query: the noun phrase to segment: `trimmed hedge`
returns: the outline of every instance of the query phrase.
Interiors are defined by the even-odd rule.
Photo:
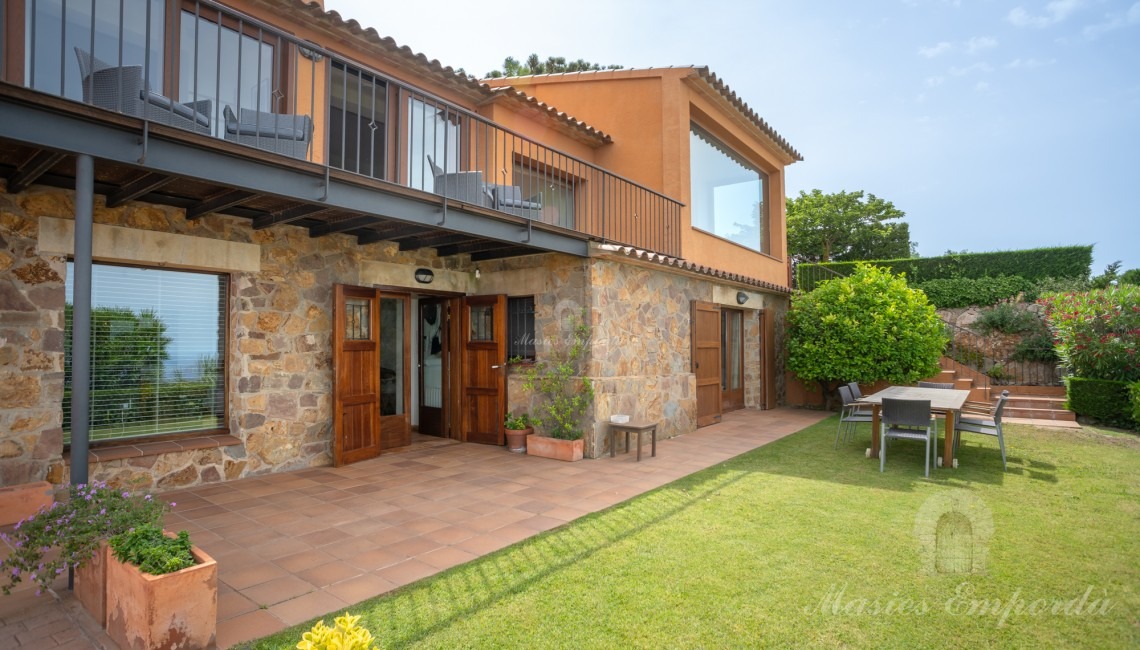
[[[920,289],[926,293],[930,301],[938,308],[955,308],[976,305],[991,305],[1029,290],[1033,284],[1030,280],[1015,276],[1000,276],[1002,277],[934,279],[919,283],[909,283],[915,288]]]
[[[1137,404],[1133,404],[1133,397],[1137,394],[1139,382],[1131,384],[1121,381],[1069,377],[1067,381],[1067,398],[1066,407],[1079,415],[1093,418],[1107,425],[1136,430],[1140,430],[1140,420],[1135,419]]]
[[[1092,246],[1072,246],[1009,251],[954,254],[936,257],[889,260],[875,260],[866,262],[878,267],[889,269],[893,274],[905,273],[910,284],[914,285],[937,279],[973,278],[1015,276],[1030,280],[1049,278],[1089,278],[1092,262]],[[834,276],[828,270],[843,276],[853,274],[855,262],[831,262],[816,264],[800,264],[797,268],[798,287],[806,292],[812,290],[817,282]]]

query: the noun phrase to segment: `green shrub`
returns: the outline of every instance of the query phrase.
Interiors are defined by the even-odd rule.
[[[1050,293],[1064,293],[1085,292],[1091,288],[1088,280],[1083,278],[1061,278],[1047,277],[1033,281],[1029,289],[1024,292],[1022,298],[1024,302],[1036,302],[1043,296]]]
[[[1018,295],[1033,286],[1028,280],[1014,276],[1004,276],[989,278],[959,278],[935,279],[910,284],[916,288],[923,290],[928,296],[932,304],[939,308],[955,308],[973,305],[991,305]]]
[[[1067,381],[1067,400],[1066,407],[1079,415],[1093,418],[1107,425],[1140,430],[1140,422],[1133,417],[1134,406],[1132,402],[1133,390],[1128,382],[1119,381],[1070,377]]]
[[[795,294],[787,317],[788,351],[787,367],[798,375],[801,380],[819,382],[830,398],[830,384],[837,381],[868,383],[883,380],[898,384],[908,384],[939,372],[938,362],[948,340],[945,326],[923,293],[908,287],[904,279],[869,265],[859,265],[852,276],[827,282],[812,292]]]
[[[1140,285],[1140,268],[1133,268],[1135,269],[1130,269],[1120,274],[1119,281],[1121,284]]]
[[[110,538],[109,545],[118,561],[134,564],[143,572],[153,575],[160,575],[174,572],[195,565],[188,531],[182,531],[172,538],[164,535],[161,527],[153,524],[143,524]]]
[[[1015,276],[1031,280],[1050,278],[1089,278],[1092,261],[1092,246],[1071,246],[1025,250],[952,254],[937,257],[888,260],[876,260],[865,262],[836,262],[817,264],[802,264],[797,267],[797,279],[803,280],[798,286],[805,291],[813,290],[816,279],[830,274],[820,274],[812,267],[823,267],[843,276],[852,274],[856,264],[867,263],[890,270],[894,274],[905,273],[910,283],[921,283],[935,279],[972,278]]]
[[[1047,310],[1047,320],[1057,342],[1057,353],[1072,375],[1083,378],[1115,380],[1129,382],[1140,380],[1140,286],[1124,285],[1119,287],[1072,294],[1051,294],[1041,299]]]
[[[1020,341],[1011,355],[1009,360],[1021,362],[1040,362],[1057,364],[1060,360],[1055,349],[1052,335],[1043,326],[1041,331],[1027,335]]]
[[[1023,309],[1019,309],[1010,303],[1003,303],[982,311],[973,327],[985,335],[995,331],[1007,334],[1021,334],[1045,331],[1046,328],[1041,318],[1034,313]]]

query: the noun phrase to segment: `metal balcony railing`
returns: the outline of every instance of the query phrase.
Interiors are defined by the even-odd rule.
[[[366,177],[443,196],[452,201],[509,214],[610,241],[680,257],[680,203],[586,161],[553,148],[412,85],[319,46],[294,37],[265,22],[208,0],[3,0],[1,80],[110,110]]]

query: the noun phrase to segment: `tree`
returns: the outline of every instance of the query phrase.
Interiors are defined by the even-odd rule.
[[[1122,265],[1122,261],[1118,260],[1107,265],[1103,273],[1090,279],[1090,285],[1092,289],[1106,289],[1119,280],[1120,276],[1119,271]]]
[[[513,57],[506,57],[501,70],[492,70],[486,74],[484,78],[493,78],[562,73],[582,71],[615,70],[624,68],[623,66],[610,64],[603,66],[596,63],[592,63],[580,58],[576,60],[568,62],[565,57],[548,57],[544,62],[536,53],[532,53],[523,64]]]
[[[169,359],[167,347],[171,340],[165,333],[167,327],[153,310],[134,311],[126,307],[96,306],[91,311],[91,385],[97,389],[104,388],[124,389],[137,386],[145,381],[154,381],[162,377],[163,364]],[[73,307],[69,302],[65,307],[65,356],[69,368],[71,361],[71,334]],[[70,373],[66,384],[70,387]]]
[[[827,194],[815,188],[810,194],[803,191],[797,197],[787,199],[788,250],[798,261],[813,262],[846,261],[907,258],[914,254],[915,245],[910,239],[908,223],[893,221],[906,216],[890,202],[862,191]]]
[[[1123,272],[1119,277],[1120,284],[1140,285],[1140,268],[1134,268]]]
[[[882,379],[895,384],[909,384],[939,372],[939,360],[948,341],[944,325],[922,291],[909,288],[904,278],[866,264],[859,264],[851,276],[823,282],[813,291],[795,295],[787,318],[788,336],[788,366],[801,380],[819,382],[829,406],[833,388],[840,382],[871,383]]]

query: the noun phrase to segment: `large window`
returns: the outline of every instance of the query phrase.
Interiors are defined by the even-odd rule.
[[[364,72],[336,61],[332,62],[329,158],[330,165],[344,170],[383,179],[385,166],[386,102],[386,83]]]
[[[767,212],[768,176],[698,126],[692,124],[690,142],[691,209],[692,226],[757,251],[766,252],[770,249]]]
[[[285,96],[280,84],[283,76],[277,66],[274,43],[276,39],[255,29],[238,32],[237,24],[227,25],[233,21],[220,17],[214,12],[203,9],[200,15],[187,11],[181,11],[178,92],[178,101],[186,103],[204,100],[211,100],[213,134],[220,137],[225,129],[224,109],[228,105],[236,116],[240,109],[254,109],[266,112],[275,112],[275,100]]]
[[[434,182],[436,170],[440,173],[450,173],[460,171],[460,116],[445,105],[425,102],[415,98],[408,98],[408,179],[410,187],[431,192],[437,191]]]
[[[34,0],[26,3],[25,77],[32,88],[79,101],[83,98],[79,56],[90,55],[113,67],[139,65],[153,90],[163,88],[165,2],[161,0]]]
[[[92,333],[91,338],[90,439],[94,441],[225,428],[224,369],[227,294],[225,275],[95,264],[92,275]],[[65,438],[70,439],[71,339],[73,292],[73,267],[69,262],[66,289],[65,384],[63,411]]]

